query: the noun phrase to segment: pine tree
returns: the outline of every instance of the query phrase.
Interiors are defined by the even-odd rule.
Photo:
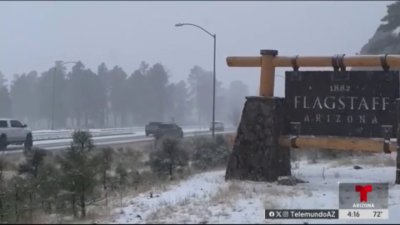
[[[175,139],[166,138],[160,140],[161,144],[161,147],[155,151],[150,153],[150,159],[149,161],[152,171],[158,174],[168,174],[172,178],[174,174],[175,169],[179,167],[183,167],[188,165],[188,156],[187,152],[183,150],[180,144],[179,140]]]
[[[105,147],[107,148],[102,148],[99,153],[95,155],[93,160],[99,165],[98,170],[99,168],[100,181],[103,187],[103,189],[105,196],[106,201],[106,205],[108,205],[108,203],[109,183],[110,178],[107,172],[111,170],[111,166],[113,159],[113,149],[109,147]]]
[[[380,25],[375,33],[371,39],[361,49],[360,54],[400,54],[400,29],[400,12],[400,3],[398,1],[394,3],[387,6],[387,15],[380,20],[385,23]]]
[[[0,117],[10,117],[11,115],[12,104],[10,96],[8,89],[6,85],[6,79],[5,79],[3,74],[0,71]]]
[[[25,162],[19,165],[19,172],[20,174],[27,173],[31,175],[36,178],[38,173],[39,168],[43,163],[44,158],[46,155],[46,150],[38,148],[34,148],[30,151],[24,153],[25,157]]]
[[[395,29],[400,26],[400,2],[397,1],[387,6],[387,15],[380,20],[387,23],[380,25],[380,28],[379,26],[378,30],[387,31],[391,31]]]
[[[78,130],[73,133],[73,140],[70,147],[68,149],[58,160],[61,166],[63,187],[72,194],[72,208],[74,208],[77,201],[81,209],[81,217],[83,218],[86,216],[87,202],[93,192],[97,182],[97,177],[98,165],[94,157],[89,153],[94,147],[92,142],[90,133],[88,132]]]
[[[10,89],[10,96],[13,103],[12,108],[13,115],[18,118],[25,120],[30,124],[39,119],[39,110],[37,88],[38,78],[36,70],[31,72],[27,74],[15,75]]]

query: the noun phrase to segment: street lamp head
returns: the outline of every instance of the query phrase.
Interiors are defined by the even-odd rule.
[[[178,23],[174,25],[177,27],[183,26],[183,24],[182,23]]]

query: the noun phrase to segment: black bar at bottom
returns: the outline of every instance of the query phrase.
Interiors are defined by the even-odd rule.
[[[335,209],[326,209],[322,210],[310,209],[284,209],[280,210],[272,209],[266,209],[265,212],[265,219],[338,219],[339,215],[339,210]]]

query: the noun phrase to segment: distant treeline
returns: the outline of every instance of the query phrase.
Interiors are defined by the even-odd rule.
[[[86,68],[82,62],[76,62],[69,73],[63,63],[58,63],[53,67],[39,75],[36,71],[20,74],[15,74],[8,88],[3,74],[0,73],[0,117],[14,117],[27,122],[29,126],[35,129],[86,128],[141,126],[150,121],[172,121],[184,125],[208,124],[211,120],[212,110],[212,72],[205,70],[198,66],[194,66],[189,72],[187,80],[173,83],[168,80],[170,76],[163,65],[158,63],[151,66],[145,62],[141,63],[138,69],[129,75],[118,65],[109,70],[104,62],[99,65],[96,73]],[[248,93],[248,87],[240,81],[233,81],[227,89],[221,88],[221,82],[217,81],[216,114],[216,119],[229,123],[238,124],[245,97]]]

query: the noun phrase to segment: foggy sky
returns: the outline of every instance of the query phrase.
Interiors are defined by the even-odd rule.
[[[386,14],[386,6],[391,3],[386,1],[364,2],[288,2],[203,2],[137,2],[133,1],[115,2],[110,1],[88,2],[63,2],[48,1],[44,2],[0,2],[0,70],[10,82],[14,73],[21,73],[36,70],[40,73],[53,66],[55,60],[73,61],[80,60],[89,68],[96,72],[99,64],[104,61],[110,70],[114,65],[120,65],[129,76],[139,65],[142,60],[152,64],[159,62],[165,66],[171,76],[170,81],[186,80],[190,70],[195,64],[212,71],[213,61],[213,39],[201,30],[191,26],[175,27],[175,23],[184,22],[198,24],[217,36],[217,79],[223,81],[226,88],[231,80],[243,80],[250,88],[251,94],[258,94],[259,68],[228,68],[225,60],[227,56],[258,56],[260,49],[277,49],[280,55],[329,55],[338,54],[355,55],[372,36]],[[277,77],[275,95],[283,96],[283,79]],[[277,74],[284,74],[283,70],[279,70]]]

